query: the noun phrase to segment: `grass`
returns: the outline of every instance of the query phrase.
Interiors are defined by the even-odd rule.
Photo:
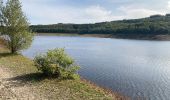
[[[99,87],[91,84],[88,82],[81,80],[61,80],[54,78],[49,78],[45,77],[40,73],[38,71],[34,65],[33,61],[21,55],[17,54],[11,54],[7,52],[9,51],[2,46],[0,48],[0,67],[4,67],[10,70],[12,73],[14,77],[14,78],[11,79],[16,80],[22,82],[17,85],[19,85],[26,84],[33,88],[33,93],[37,93],[42,96],[48,99],[53,100],[120,100],[123,98],[119,98],[119,96],[114,94],[110,92],[110,93]]]

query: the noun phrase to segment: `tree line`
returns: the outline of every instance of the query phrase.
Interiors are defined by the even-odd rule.
[[[149,17],[145,18],[138,19],[122,20],[117,21],[105,22],[90,24],[61,24],[63,23],[48,25],[31,25],[30,27],[34,32],[43,33],[70,33],[89,34],[104,34],[123,35],[135,35],[139,34],[144,35],[152,35],[165,34],[169,34],[170,32],[170,14],[165,14],[167,15],[153,15]]]

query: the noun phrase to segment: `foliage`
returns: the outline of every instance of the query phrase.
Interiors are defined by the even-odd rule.
[[[74,73],[76,73],[76,72],[79,68],[79,66],[74,65],[74,60],[69,56],[65,53],[64,49],[56,49],[52,50],[49,50],[46,54],[42,55],[40,55],[36,56],[34,60],[35,64],[36,67],[45,74],[51,76],[55,75],[62,78],[74,79],[78,77],[78,75]]]
[[[3,2],[4,1],[0,0],[0,36],[2,33],[2,14]]]
[[[20,50],[28,48],[30,46],[33,39],[33,34],[29,29],[29,24],[27,19],[22,10],[22,8],[21,4],[19,0],[7,0],[7,1],[6,5],[2,7],[1,12],[2,12],[1,19],[3,22],[4,27],[3,28],[3,33],[6,37],[4,38],[6,39],[8,43],[8,48],[12,51],[10,52],[15,53]]]
[[[36,32],[43,33],[70,33],[89,34],[111,34],[118,37],[124,35],[122,36],[133,35],[145,35],[143,36],[152,35],[161,35],[170,34],[170,18],[169,14],[164,15],[166,16],[160,15],[155,15],[145,18],[138,19],[124,20],[116,21],[106,22],[91,24],[62,24],[44,25],[34,25],[30,26],[31,29]]]

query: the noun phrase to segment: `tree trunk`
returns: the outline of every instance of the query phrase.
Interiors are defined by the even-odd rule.
[[[11,47],[11,52],[12,54],[16,53],[16,49],[13,47]]]

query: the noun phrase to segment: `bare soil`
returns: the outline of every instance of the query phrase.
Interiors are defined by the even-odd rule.
[[[7,69],[0,67],[0,99],[3,100],[43,100],[41,99],[45,100],[46,99],[36,93],[33,92],[34,88],[33,86],[28,86],[28,84],[24,84],[19,81],[20,80],[16,80],[12,79],[15,77],[11,74],[13,73],[11,72]]]

